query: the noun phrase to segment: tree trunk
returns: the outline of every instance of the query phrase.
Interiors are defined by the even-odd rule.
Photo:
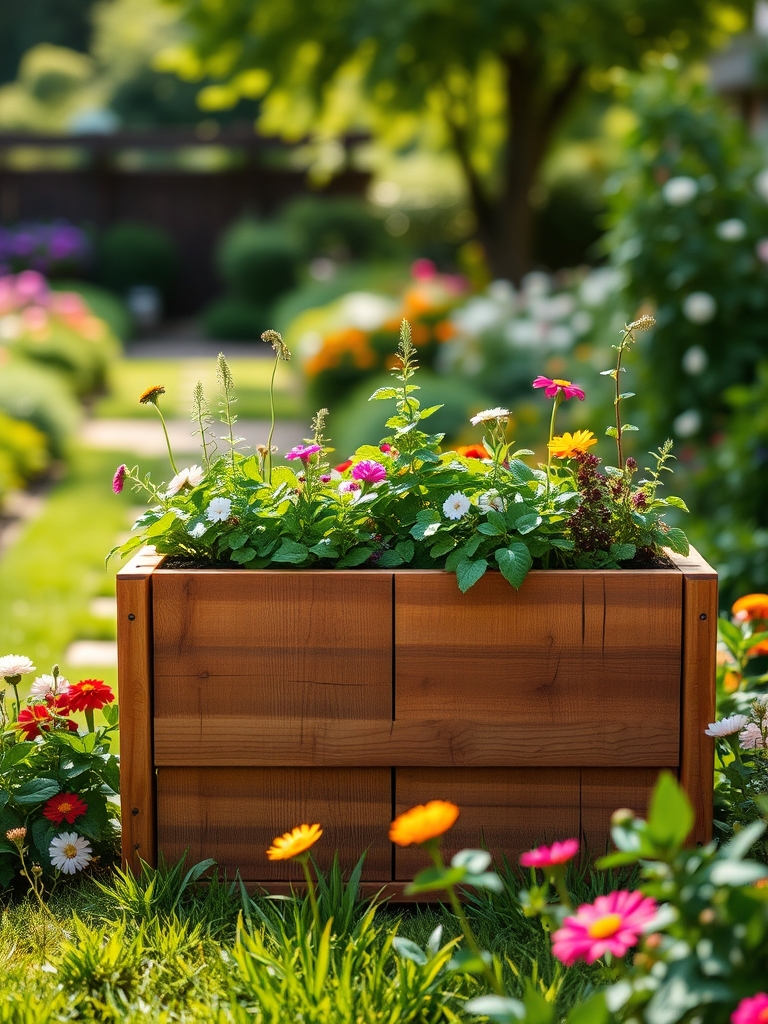
[[[555,90],[546,90],[542,83],[543,67],[535,60],[516,57],[506,60],[507,82],[508,134],[503,156],[501,192],[492,199],[468,175],[468,187],[478,226],[478,236],[485,247],[492,275],[518,283],[521,277],[532,268],[532,251],[535,223],[535,212],[530,203],[530,193],[539,173],[554,131],[581,82],[584,70],[582,66],[574,67],[564,82]],[[467,176],[466,161],[459,158]]]

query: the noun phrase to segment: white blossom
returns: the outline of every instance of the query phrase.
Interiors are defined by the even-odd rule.
[[[87,840],[73,832],[58,834],[51,842],[49,848],[49,853],[52,865],[65,874],[72,874],[84,868],[92,859],[91,845]]]
[[[29,674],[35,671],[35,667],[29,658],[24,656],[10,654],[0,658],[0,676],[9,677],[24,675]]]
[[[188,531],[189,536],[195,539],[200,539],[205,533],[207,528],[204,523],[198,522],[192,529]]]
[[[683,368],[687,374],[694,376],[701,374],[707,368],[709,361],[709,357],[705,349],[699,345],[694,345],[687,349],[682,358],[682,364]]]
[[[205,475],[205,471],[200,466],[194,465],[190,467],[183,469],[173,477],[168,486],[166,493],[166,497],[171,497],[178,493],[183,487],[188,486],[193,488],[199,485],[202,481]]]
[[[736,714],[709,724],[709,728],[705,730],[705,734],[712,737],[717,737],[731,735],[742,730],[748,725],[749,721],[748,716],[741,714]]]
[[[230,498],[213,498],[206,511],[206,516],[209,521],[214,522],[224,522],[230,517],[232,502]]]
[[[687,204],[696,197],[699,191],[699,187],[698,183],[694,178],[687,176],[676,176],[668,180],[662,187],[662,193],[665,200],[669,205],[676,206],[682,206]]]
[[[673,420],[672,427],[675,435],[682,438],[695,436],[699,431],[702,424],[702,417],[698,410],[694,409],[689,409],[680,414]]]
[[[701,291],[688,294],[683,303],[683,313],[690,322],[700,325],[708,323],[715,317],[717,310],[717,303],[712,295],[706,292]]]
[[[721,222],[716,226],[715,231],[717,235],[721,240],[728,241],[740,241],[746,236],[747,232],[746,224],[740,218],[731,218]]]
[[[470,509],[470,502],[466,495],[461,492],[455,492],[446,499],[442,506],[444,515],[451,520],[458,520],[462,519]]]
[[[497,407],[482,411],[471,418],[470,422],[474,425],[494,420],[505,419],[509,417],[510,411],[504,408]]]
[[[53,692],[61,693],[65,692],[69,685],[68,679],[60,675],[55,680],[53,675],[48,674],[44,674],[35,679],[30,688],[30,696],[40,697],[44,697]]]

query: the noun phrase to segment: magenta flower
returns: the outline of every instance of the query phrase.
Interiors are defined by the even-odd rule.
[[[621,890],[597,898],[593,904],[582,904],[577,910],[575,915],[566,917],[562,926],[553,934],[553,954],[568,967],[583,958],[589,965],[609,951],[616,957],[623,957],[629,948],[635,945],[639,936],[655,917],[658,904],[650,897],[644,897],[641,892]]]
[[[546,397],[553,398],[560,392],[566,400],[575,397],[583,401],[585,398],[585,392],[579,387],[564,379],[553,379],[540,375],[533,381],[532,385],[534,389],[544,388]]]
[[[731,1024],[766,1024],[768,1020],[768,993],[763,992],[751,997],[743,998],[730,1017]]]
[[[126,464],[121,464],[117,469],[113,477],[112,486],[113,492],[117,494],[121,493],[124,487],[124,482],[128,471]]]
[[[379,447],[380,451],[385,454],[389,454],[393,451],[392,446],[387,443],[382,443]]]
[[[578,839],[568,839],[564,841],[554,843],[550,846],[543,845],[521,855],[519,861],[522,867],[547,868],[562,864],[573,858],[579,851],[580,844]]]
[[[362,460],[352,468],[352,477],[357,480],[362,482],[375,483],[386,479],[386,471],[384,466],[378,462],[373,460]]]
[[[296,446],[284,456],[288,460],[301,459],[306,465],[310,456],[319,452],[322,450],[322,446],[318,444],[309,444]]]

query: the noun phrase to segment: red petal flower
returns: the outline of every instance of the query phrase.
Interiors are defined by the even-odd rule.
[[[20,711],[16,726],[23,734],[25,740],[30,740],[35,738],[40,735],[40,728],[49,728],[52,720],[48,710],[43,704],[36,704],[24,709]]]
[[[88,679],[70,685],[64,696],[66,700],[66,707],[69,712],[79,712],[100,709],[107,704],[114,701],[114,694],[110,687],[101,680]]]
[[[64,821],[71,825],[77,818],[87,813],[88,806],[77,794],[69,793],[62,793],[49,799],[46,803],[42,812],[45,817],[56,824],[60,824]]]

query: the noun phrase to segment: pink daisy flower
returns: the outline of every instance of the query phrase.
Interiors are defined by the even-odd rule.
[[[553,379],[540,375],[532,383],[533,388],[537,389],[544,388],[546,397],[553,398],[560,392],[566,400],[575,397],[583,401],[585,398],[585,393],[582,389],[571,382],[563,379]]]
[[[319,444],[297,445],[284,455],[287,460],[293,460],[300,459],[306,464],[310,456],[321,451],[323,449]]]
[[[763,992],[743,999],[732,1013],[730,1018],[731,1024],[766,1024],[768,1020],[768,993]]]
[[[610,952],[617,957],[623,957],[629,948],[635,945],[639,936],[655,917],[658,907],[654,899],[644,896],[638,891],[620,890],[597,898],[593,904],[583,904],[577,910],[575,915],[566,917],[562,926],[553,934],[553,954],[568,967],[582,958],[589,964]]]
[[[373,460],[362,460],[353,467],[352,472],[352,477],[359,481],[373,483],[383,481],[386,477],[386,470],[384,466],[378,462]]]
[[[554,843],[550,846],[542,845],[521,855],[518,862],[524,867],[543,868],[551,867],[565,863],[574,857],[579,851],[580,844],[578,839],[567,839],[567,840]]]

